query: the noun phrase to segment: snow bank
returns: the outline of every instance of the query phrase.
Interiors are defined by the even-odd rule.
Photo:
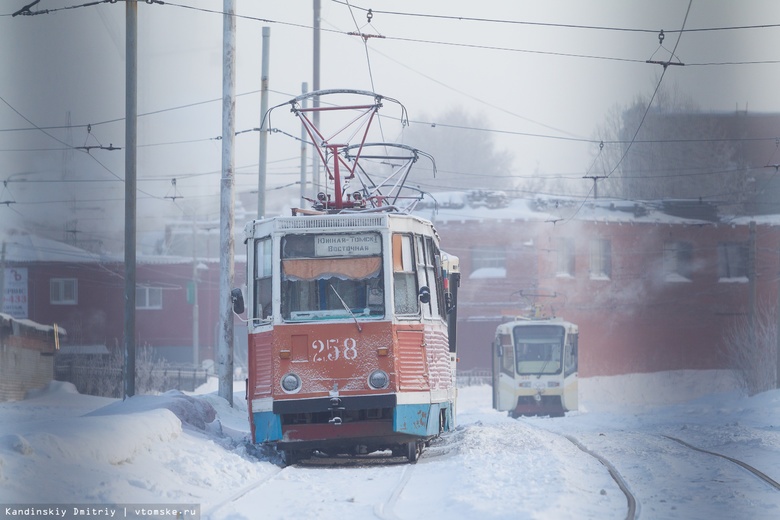
[[[161,409],[166,409],[170,411],[180,420],[183,425],[202,430],[206,430],[206,425],[212,423],[216,418],[216,412],[213,406],[204,400],[195,398],[174,390],[157,396],[149,395],[134,396],[123,401],[119,401],[88,414],[88,416],[99,416],[133,414]]]
[[[612,411],[630,406],[653,406],[668,405],[692,400],[705,395],[732,392],[738,389],[738,384],[731,371],[725,370],[682,370],[652,373],[583,378],[579,379],[579,411]]]

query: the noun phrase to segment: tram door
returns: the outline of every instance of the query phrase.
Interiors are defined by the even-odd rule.
[[[493,408],[500,411],[507,411],[513,409],[517,405],[515,391],[515,353],[511,334],[507,334],[499,333],[493,345]]]
[[[567,334],[565,346],[564,359],[564,392],[562,397],[564,409],[569,410],[578,410],[578,332],[570,333]]]

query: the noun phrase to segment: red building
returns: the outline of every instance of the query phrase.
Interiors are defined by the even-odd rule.
[[[724,355],[724,334],[750,310],[751,268],[755,271],[755,305],[777,304],[780,240],[780,228],[767,218],[757,226],[752,243],[748,219],[726,223],[716,220],[712,206],[678,204],[665,210],[691,217],[677,216],[647,207],[623,207],[605,200],[577,209],[580,204],[564,201],[515,201],[505,208],[491,210],[469,207],[442,210],[433,216],[442,239],[442,248],[460,257],[462,276],[459,315],[459,349],[462,368],[490,369],[490,346],[497,325],[502,319],[526,314],[535,305],[540,305],[546,315],[555,314],[580,326],[580,376],[586,377],[671,370],[728,368]]]
[[[73,345],[104,345],[110,349],[123,345],[124,323],[124,294],[125,288],[123,259],[115,256],[101,256],[61,243],[25,234],[6,236],[5,279],[19,278],[11,294],[6,287],[5,310],[18,318],[29,318],[41,323],[60,325],[68,331],[68,344]],[[196,360],[193,348],[196,333],[198,346],[197,363],[213,358],[217,339],[219,262],[214,259],[165,256],[138,256],[136,270],[136,339],[139,347],[152,347],[154,353],[175,364],[191,364]],[[237,326],[237,363],[243,359],[240,354],[242,344],[245,352],[246,339]],[[243,284],[243,266],[236,266],[236,285]],[[192,327],[196,313],[198,328]]]
[[[491,344],[496,327],[503,319],[525,314],[535,306],[580,325],[580,375],[584,377],[670,370],[726,368],[723,335],[751,309],[751,288],[755,289],[756,305],[777,303],[780,241],[780,227],[764,216],[752,234],[748,219],[726,221],[708,204],[668,203],[664,206],[625,205],[600,200],[586,205],[566,200],[508,200],[490,207],[465,203],[438,210],[421,209],[419,215],[433,220],[445,251],[459,256],[462,275],[459,306],[459,345],[460,369],[490,369]],[[123,343],[124,295],[122,258],[102,257],[56,242],[19,234],[6,237],[6,313],[46,324],[57,323],[67,330],[69,344],[117,346]],[[193,343],[197,332],[197,361],[214,358],[217,338],[219,265],[217,259],[174,256],[139,256],[137,266],[137,338],[139,346],[149,346],[171,363],[190,364],[194,361]],[[246,351],[246,330],[237,320],[235,363],[241,367]],[[237,245],[236,286],[242,286],[245,275],[241,245]],[[193,286],[197,286],[197,329],[193,328],[195,312]]]

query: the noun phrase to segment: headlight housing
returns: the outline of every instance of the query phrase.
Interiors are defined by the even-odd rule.
[[[368,377],[368,383],[371,388],[376,390],[381,389],[386,389],[389,385],[389,375],[384,371],[379,369],[372,372]]]
[[[293,373],[287,373],[281,378],[280,383],[283,391],[290,394],[299,392],[301,388],[301,379],[297,374]]]

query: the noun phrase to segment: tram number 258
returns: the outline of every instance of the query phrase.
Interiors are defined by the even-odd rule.
[[[311,347],[314,351],[313,361],[317,362],[324,361],[336,361],[340,359],[349,360],[353,360],[357,358],[358,353],[356,347],[357,343],[354,338],[348,338],[341,340],[337,338],[322,340],[314,340]]]

